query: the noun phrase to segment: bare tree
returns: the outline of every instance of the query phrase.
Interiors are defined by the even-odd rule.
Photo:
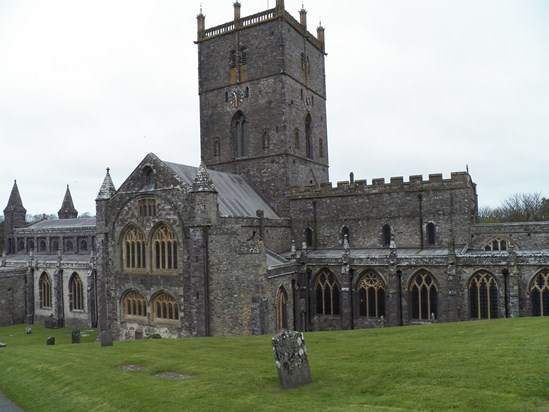
[[[484,207],[479,210],[479,218],[481,222],[486,223],[509,222],[523,222],[544,221],[549,220],[549,200],[542,197],[540,193],[518,193],[509,197],[503,201],[500,206],[496,208]]]

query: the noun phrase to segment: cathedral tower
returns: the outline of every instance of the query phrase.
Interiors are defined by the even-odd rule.
[[[199,89],[200,100],[201,152],[206,167],[242,175],[284,216],[288,213],[288,191],[291,186],[318,185],[328,181],[328,149],[327,145],[324,29],[319,26],[316,37],[307,31],[306,11],[301,9],[299,22],[284,9],[284,0],[277,0],[275,8],[246,17],[240,15],[241,3],[234,3],[234,20],[209,29],[205,29],[205,17],[201,12],[197,17],[198,25]]]

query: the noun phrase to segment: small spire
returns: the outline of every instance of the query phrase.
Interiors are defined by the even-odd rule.
[[[106,175],[101,186],[96,200],[107,200],[111,198],[114,194],[116,191],[115,187],[112,181],[110,174],[110,168],[106,168]]]
[[[21,198],[18,188],[16,180],[14,180],[14,184],[10,195],[6,209],[14,208],[21,209],[25,210],[24,209]]]
[[[202,161],[197,171],[192,187],[192,192],[211,192],[218,193],[210,177],[204,162]]]
[[[67,186],[66,191],[61,208],[58,212],[59,219],[68,219],[77,218],[78,214],[77,210],[75,209],[68,183]]]

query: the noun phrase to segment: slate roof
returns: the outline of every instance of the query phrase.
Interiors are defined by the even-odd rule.
[[[243,177],[228,173],[208,169],[207,171],[215,189],[218,193],[219,212],[222,217],[256,217],[256,210],[264,210],[264,218],[276,219],[280,218],[277,214],[261,196],[247,183]],[[196,167],[168,162],[163,162],[169,167],[186,183],[191,186],[194,184],[198,168]]]
[[[20,233],[27,233],[37,231],[63,230],[72,229],[91,229],[95,230],[96,222],[96,217],[91,217],[89,218],[59,219],[60,220],[42,220],[38,222],[34,223],[29,226],[24,228],[19,228],[15,230]]]

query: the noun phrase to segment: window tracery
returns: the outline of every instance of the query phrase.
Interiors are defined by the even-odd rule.
[[[123,239],[123,253],[124,269],[146,269],[146,258],[145,237],[143,232],[139,229],[135,227],[132,227],[127,230]]]
[[[153,240],[153,246],[154,270],[169,270],[177,268],[177,242],[174,233],[166,225],[162,224],[155,231],[152,238]]]
[[[505,239],[501,238],[498,237],[491,240],[483,244],[481,247],[484,251],[507,251],[509,242]]]
[[[378,318],[385,315],[385,285],[380,275],[372,271],[366,271],[361,277],[358,283],[357,288],[359,296],[359,303],[360,307],[359,312],[360,316],[371,317]]]
[[[434,320],[437,316],[438,290],[433,278],[430,273],[423,271],[415,275],[411,282],[409,291],[411,296],[412,310],[412,318],[420,320]]]
[[[40,277],[39,282],[39,300],[40,300],[39,304],[41,309],[52,309],[52,294],[51,281],[47,273],[43,272]]]
[[[493,319],[498,317],[498,309],[497,305],[498,299],[498,292],[497,283],[495,277],[489,273],[482,271],[474,275],[471,279],[469,283],[470,315],[471,319]]]
[[[316,313],[322,315],[339,315],[340,311],[339,304],[339,287],[336,281],[334,274],[326,269],[325,268],[317,277],[315,284],[316,308]]]
[[[549,269],[544,269],[535,277],[530,288],[530,292],[532,304],[532,312],[533,316],[549,316]]]
[[[125,317],[147,317],[147,306],[145,297],[136,291],[130,291],[124,295],[122,303],[124,313]]]
[[[69,299],[69,303],[70,311],[84,311],[84,300],[83,285],[81,279],[77,273],[73,273],[69,281],[69,288],[70,292]]]
[[[164,292],[162,292],[156,296],[153,302],[154,314],[154,318],[157,320],[179,320],[179,311],[177,303],[175,299],[170,295]]]

